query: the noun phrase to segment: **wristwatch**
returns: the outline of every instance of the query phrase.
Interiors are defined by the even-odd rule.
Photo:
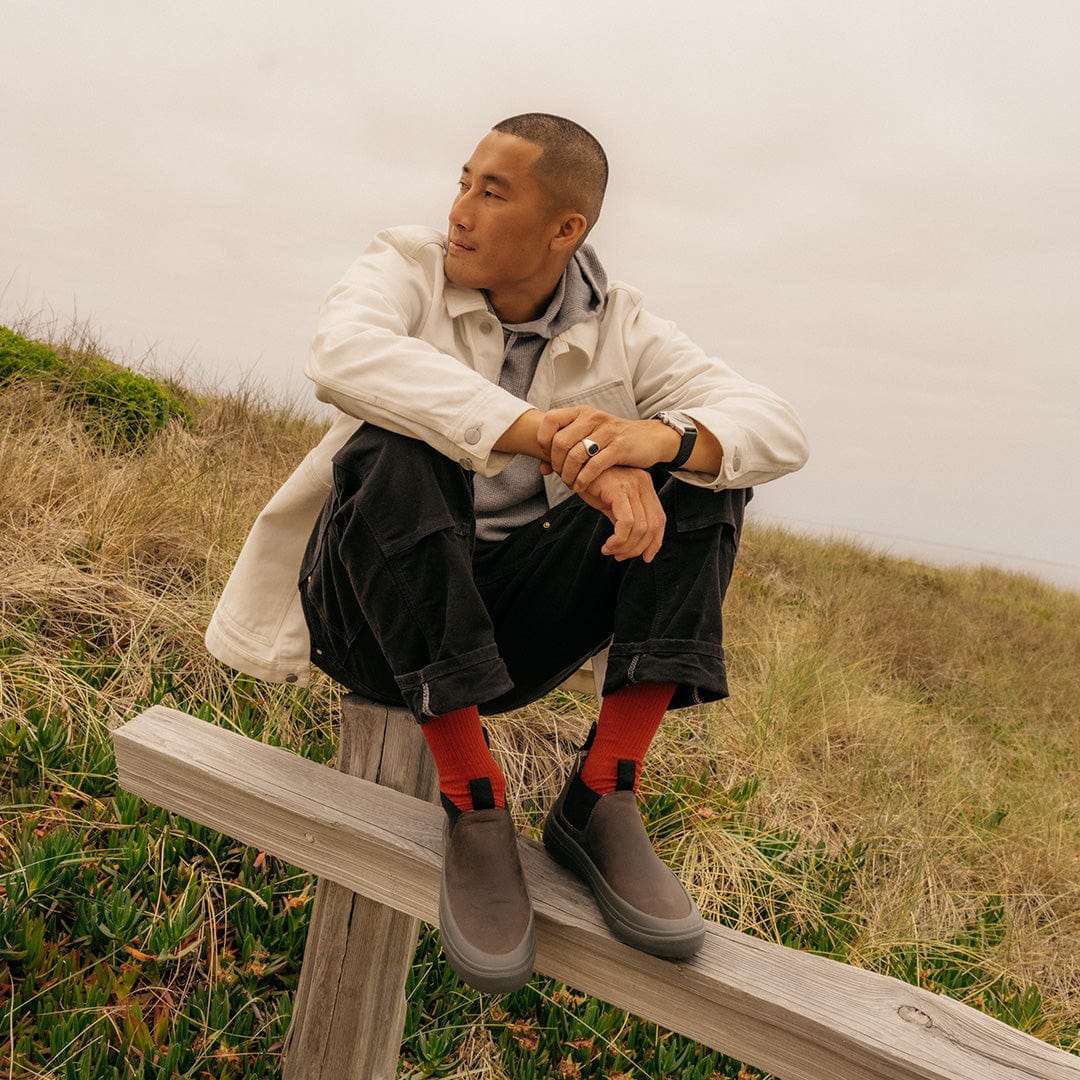
[[[654,418],[677,432],[681,438],[681,445],[676,455],[671,461],[664,463],[667,469],[674,471],[682,467],[691,455],[695,444],[698,432],[693,419],[681,412],[660,411]]]

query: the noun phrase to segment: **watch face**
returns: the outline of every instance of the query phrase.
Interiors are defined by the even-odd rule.
[[[667,426],[673,429],[681,436],[685,435],[686,431],[686,427],[681,418],[677,417],[671,413],[665,411],[658,414],[658,418]]]

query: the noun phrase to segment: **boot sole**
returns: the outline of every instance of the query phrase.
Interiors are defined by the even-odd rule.
[[[621,941],[641,951],[666,959],[687,959],[699,950],[704,941],[706,930],[704,921],[690,898],[691,913],[680,920],[658,918],[638,909],[615,893],[587,852],[561,823],[556,813],[548,814],[543,827],[543,845],[556,861],[585,881],[591,888],[601,913],[614,936]]]

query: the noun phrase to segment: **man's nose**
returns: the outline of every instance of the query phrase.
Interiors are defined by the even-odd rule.
[[[449,215],[449,221],[452,226],[468,231],[472,229],[473,215],[468,192],[462,192],[453,201]]]

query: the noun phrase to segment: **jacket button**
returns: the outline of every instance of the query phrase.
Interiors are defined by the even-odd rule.
[[[484,334],[489,334],[493,328],[493,324],[489,321],[484,320],[480,325],[480,331]]]
[[[463,468],[472,472],[473,466],[471,459],[467,457],[462,457],[464,458],[459,459],[458,464]]]
[[[480,441],[481,435],[479,428],[474,427],[466,430],[464,437],[466,442],[470,445],[475,445]]]
[[[297,674],[291,673],[285,677],[285,682],[292,684],[297,683],[299,678]]]
[[[734,457],[732,462],[734,470],[737,472],[741,470],[742,464],[741,458],[737,453]]]

